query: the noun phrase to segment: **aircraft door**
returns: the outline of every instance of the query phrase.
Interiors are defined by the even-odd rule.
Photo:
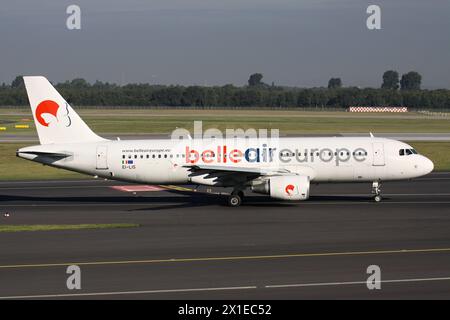
[[[103,170],[108,169],[107,154],[107,146],[99,146],[97,147],[96,158],[96,169]]]
[[[384,145],[383,143],[377,142],[372,144],[373,150],[373,166],[384,166],[385,164]]]

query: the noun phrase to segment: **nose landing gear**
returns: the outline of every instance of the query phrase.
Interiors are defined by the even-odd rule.
[[[381,183],[377,181],[374,181],[372,185],[372,194],[374,194],[373,198],[375,202],[380,202],[382,200],[381,191]]]

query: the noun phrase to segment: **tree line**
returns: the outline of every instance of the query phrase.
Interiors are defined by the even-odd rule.
[[[383,75],[383,81],[380,89],[396,90],[400,89],[401,91],[421,90],[421,81],[422,77],[418,72],[412,71],[402,75],[401,80],[399,77],[399,73],[394,70],[387,70]],[[328,89],[341,88],[342,86],[342,82],[341,78],[331,78],[328,83]]]
[[[406,106],[413,109],[431,109],[435,110],[450,109],[450,90],[445,89],[431,90],[420,89],[421,83],[421,76],[416,72],[410,72],[400,77],[396,71],[390,70],[384,73],[381,88],[373,88],[343,87],[341,78],[331,78],[327,87],[309,88],[284,87],[273,84],[267,84],[262,81],[263,75],[259,73],[252,74],[248,80],[248,85],[240,87],[229,84],[222,86],[174,86],[142,84],[129,84],[121,86],[111,83],[97,81],[92,84],[83,79],[77,79],[56,84],[56,88],[71,104],[81,106],[129,106],[144,107],[149,106],[190,107],[258,107],[281,108],[346,108],[350,106]],[[28,102],[22,78],[18,77],[10,84],[4,84],[0,86],[0,106],[26,106]]]

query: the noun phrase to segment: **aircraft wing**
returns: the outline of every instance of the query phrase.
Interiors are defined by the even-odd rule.
[[[259,176],[271,175],[275,175],[293,174],[288,170],[280,168],[253,168],[243,167],[227,166],[209,165],[205,165],[188,165],[183,167],[191,168],[191,171],[195,172],[200,171],[232,173],[239,173],[243,174]]]

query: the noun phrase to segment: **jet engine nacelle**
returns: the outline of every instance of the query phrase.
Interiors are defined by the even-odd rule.
[[[252,191],[257,193],[268,194],[272,197],[277,199],[288,200],[307,200],[309,197],[310,182],[308,176],[300,175],[293,175],[291,176],[274,176],[263,180],[259,183],[254,184],[252,187]]]

